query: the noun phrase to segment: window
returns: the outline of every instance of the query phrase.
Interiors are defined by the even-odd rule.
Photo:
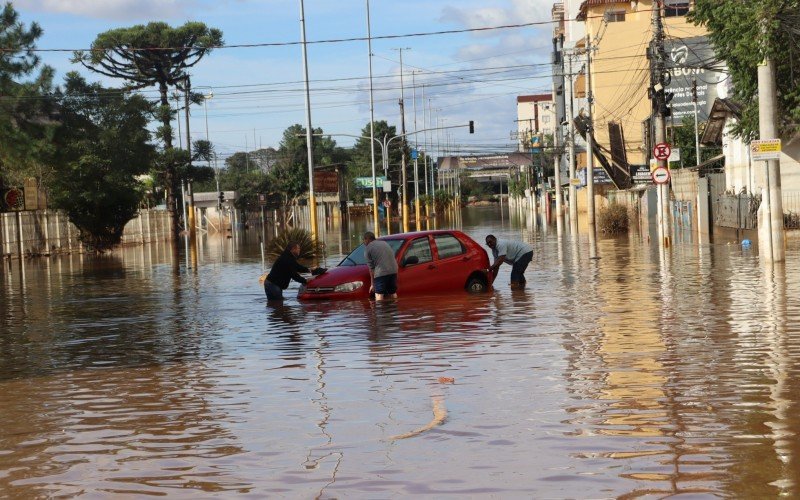
[[[689,0],[664,0],[665,17],[674,17],[683,16],[687,15],[690,9],[690,4]]]
[[[364,255],[365,245],[362,243],[347,256],[339,265],[342,266],[352,266],[363,265],[367,263]],[[384,240],[392,249],[396,255],[399,249],[405,241],[401,239],[387,239],[389,240]]]
[[[550,121],[550,115],[545,115],[541,117],[543,118],[542,119],[543,123],[549,123]]]
[[[444,259],[456,256],[465,253],[465,249],[459,240],[455,237],[451,235],[435,235],[434,240],[437,248],[439,259]]]
[[[429,240],[427,238],[420,238],[413,241],[406,252],[404,259],[405,261],[410,257],[415,256],[419,259],[419,263],[429,262],[433,260]]]
[[[615,22],[625,22],[625,11],[620,10],[618,11],[606,11],[604,16],[606,22],[610,23]]]

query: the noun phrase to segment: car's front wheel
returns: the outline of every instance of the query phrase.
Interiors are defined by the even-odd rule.
[[[487,285],[485,281],[477,277],[473,277],[468,280],[466,287],[467,291],[471,293],[481,293],[487,291]]]

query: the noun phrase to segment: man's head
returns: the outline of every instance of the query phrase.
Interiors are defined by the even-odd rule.
[[[365,245],[367,245],[376,239],[374,233],[372,232],[368,231],[364,233],[363,237],[363,241]]]
[[[295,257],[299,257],[301,251],[299,243],[295,242],[289,242],[287,246],[286,245],[286,250],[293,254]]]
[[[495,236],[490,234],[491,235],[487,235],[485,241],[487,246],[488,246],[493,249],[494,249],[497,243],[497,240]]]

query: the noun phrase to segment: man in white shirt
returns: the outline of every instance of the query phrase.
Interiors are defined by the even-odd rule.
[[[527,284],[524,273],[533,256],[533,248],[525,242],[519,241],[498,241],[495,236],[490,234],[486,236],[486,243],[492,251],[495,260],[489,270],[495,275],[502,263],[506,262],[512,265],[510,283],[512,287],[516,286],[523,287]]]

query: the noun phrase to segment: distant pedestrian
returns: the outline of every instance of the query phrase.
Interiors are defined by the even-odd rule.
[[[512,266],[510,282],[511,286],[525,287],[526,283],[524,273],[532,259],[533,255],[533,248],[525,242],[519,241],[509,241],[499,240],[492,234],[486,236],[486,243],[490,248],[495,259],[490,270],[495,276],[502,263],[506,262]]]
[[[380,240],[376,240],[374,233],[370,232],[365,232],[363,238],[365,249],[364,253],[369,269],[371,281],[370,294],[374,291],[375,295],[376,301],[380,301],[386,298],[397,298],[397,280],[398,266],[394,250],[384,241]]]
[[[309,273],[316,275],[324,273],[327,270],[319,267],[312,270],[298,263],[297,258],[300,254],[301,249],[299,243],[294,242],[290,242],[285,249],[274,263],[264,283],[264,287],[267,298],[271,301],[282,301],[284,298],[282,292],[287,289],[291,280],[297,281],[299,283],[306,284],[307,280],[300,273]]]

